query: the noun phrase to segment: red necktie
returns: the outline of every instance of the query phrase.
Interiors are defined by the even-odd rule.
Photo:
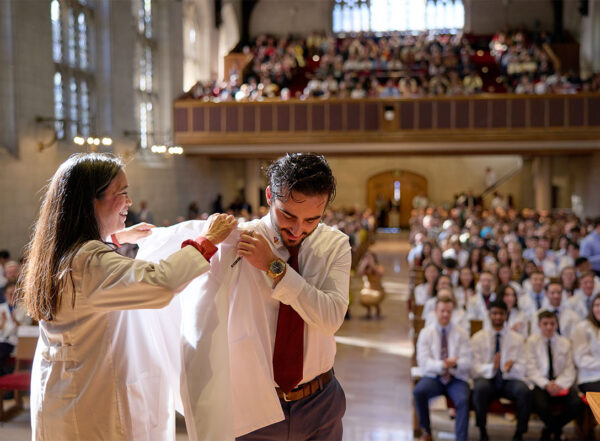
[[[289,393],[301,380],[303,376],[303,351],[304,321],[300,316],[291,306],[280,303],[273,357],[274,377],[275,381],[284,393]],[[290,259],[288,262],[293,269],[298,271],[298,248],[293,248],[288,250],[290,253]]]

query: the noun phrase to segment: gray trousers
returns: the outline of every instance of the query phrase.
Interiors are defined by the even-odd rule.
[[[306,398],[291,402],[280,401],[286,419],[237,438],[235,441],[342,441],[342,420],[346,407],[346,401],[344,391],[335,376],[323,389]]]

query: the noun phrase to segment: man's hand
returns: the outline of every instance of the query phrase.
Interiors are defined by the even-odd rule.
[[[560,391],[561,390],[560,386],[555,383],[554,381],[550,381],[546,386],[545,388],[548,393],[552,396],[556,396]]]
[[[237,245],[237,254],[245,259],[256,268],[263,271],[267,271],[271,262],[278,257],[273,252],[268,242],[260,233],[253,232],[251,236],[248,232],[241,233],[241,235]]]
[[[449,369],[457,366],[457,357],[449,357],[444,360],[444,366]]]
[[[203,231],[200,236],[210,241],[213,245],[217,245],[225,240],[228,236],[237,226],[237,221],[233,215],[219,214],[212,214],[208,219],[204,226]]]
[[[524,324],[525,323],[519,322],[514,324],[513,324],[511,328],[513,331],[518,332],[520,331]]]
[[[502,353],[498,352],[494,355],[493,362],[493,371],[495,372],[500,367],[501,359],[501,354]]]
[[[117,240],[121,244],[127,243],[132,244],[137,243],[137,241],[151,234],[151,229],[156,227],[154,225],[142,222],[122,230],[115,233],[114,234]]]
[[[503,367],[504,372],[510,372],[514,364],[514,361],[512,360],[508,360],[504,365],[504,369]]]

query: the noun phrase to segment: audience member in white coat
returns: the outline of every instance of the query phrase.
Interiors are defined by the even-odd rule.
[[[547,310],[554,312],[558,318],[558,324],[557,333],[570,339],[573,331],[576,325],[580,320],[579,316],[572,310],[566,307],[562,300],[563,289],[561,284],[557,282],[551,282],[546,289],[546,295],[547,301],[544,307],[537,311],[536,315],[539,315],[540,311]],[[541,329],[537,326],[537,321],[531,321],[531,333],[539,333]]]
[[[418,305],[424,305],[428,299],[432,296],[433,286],[435,281],[441,272],[439,268],[431,263],[426,266],[424,270],[424,274],[425,282],[421,284],[416,286],[414,291],[415,297],[415,303]]]
[[[509,285],[513,287],[518,296],[522,293],[522,288],[520,284],[512,279],[513,272],[511,266],[507,264],[504,264],[499,266],[497,270],[496,275],[497,286],[504,285]]]
[[[526,344],[527,379],[533,389],[532,394],[533,411],[537,413],[545,425],[541,435],[541,440],[549,440],[552,435],[556,439],[561,439],[563,426],[576,417],[581,413],[583,403],[578,396],[574,386],[576,375],[571,344],[568,339],[557,334],[558,320],[554,312],[543,310],[538,317],[538,325],[540,329],[540,334],[534,334],[529,337]],[[557,415],[553,413],[554,408],[560,406],[562,411]]]
[[[507,317],[506,326],[513,331],[519,333],[525,340],[529,334],[529,322],[526,315],[519,309],[517,294],[511,285],[501,285],[496,292],[496,299],[502,301],[506,304],[508,312],[507,313]]]
[[[454,297],[451,280],[450,277],[444,274],[440,274],[433,283],[432,287],[431,297],[426,301],[424,305],[423,310],[421,317],[427,320],[427,319],[435,309],[438,294],[440,290],[445,289],[449,290],[453,297]]]
[[[209,259],[217,250],[215,245],[223,241],[237,224],[234,216],[214,215],[200,237],[182,242],[182,248],[158,264],[127,258],[116,253],[104,240],[111,235],[113,242],[133,243],[151,233],[149,223],[123,230],[127,212],[132,203],[127,192],[127,180],[121,161],[112,155],[83,153],[73,155],[59,167],[48,187],[28,252],[22,282],[22,297],[30,315],[39,322],[40,333],[32,369],[30,402],[32,437],[38,440],[102,439],[111,440],[166,439],[174,433],[168,430],[170,415],[161,413],[160,384],[153,378],[138,378],[136,383],[127,383],[128,367],[148,364],[147,355],[130,347],[127,341],[134,329],[127,327],[127,309],[163,308],[192,280],[210,269]]]
[[[428,303],[433,302],[434,309],[429,311],[427,315],[423,317],[425,320],[425,327],[436,323],[437,319],[435,308],[437,304],[437,297],[441,296],[446,297],[450,297],[455,300],[451,288],[445,287],[441,287],[437,292],[437,296],[431,299],[429,299]],[[470,334],[470,323],[466,316],[465,310],[461,308],[455,307],[453,311],[452,316],[451,322],[453,326],[458,326],[462,328]]]
[[[435,324],[425,327],[419,335],[417,343],[417,362],[423,376],[414,389],[413,394],[418,417],[419,426],[423,432],[420,440],[431,440],[431,429],[429,415],[429,400],[446,393],[455,404],[456,410],[455,431],[456,441],[466,441],[468,437],[469,403],[470,390],[468,385],[469,375],[472,365],[472,356],[469,337],[466,331],[461,328],[450,324],[455,304],[453,297],[438,296],[435,312],[437,320]]]
[[[595,276],[593,272],[587,272],[582,274],[579,280],[580,290],[576,291],[576,294],[568,300],[567,307],[576,312],[582,320],[588,316],[593,296],[598,293],[595,290]]]
[[[526,373],[525,354],[525,342],[522,336],[505,326],[507,317],[507,305],[502,301],[498,299],[490,303],[489,312],[491,328],[481,330],[472,337],[471,344],[473,355],[473,370],[472,374],[474,379],[473,402],[476,413],[476,424],[480,430],[480,441],[489,441],[486,428],[487,410],[490,403],[496,399],[503,397],[509,399],[515,403],[517,410],[517,425],[513,440],[523,440],[523,434],[527,432],[528,423],[531,406],[531,394],[527,385],[524,381]]]
[[[576,326],[572,336],[574,361],[578,371],[578,378],[577,382],[580,390],[585,393],[590,392],[600,392],[600,296],[596,295],[593,300],[591,309],[587,319],[581,322]]]
[[[460,268],[458,286],[454,288],[454,291],[457,303],[457,307],[462,309],[466,308],[468,301],[472,296],[476,294],[475,290],[475,286],[474,275],[472,269],[468,267]]]
[[[488,306],[491,301],[495,300],[496,296],[494,292],[494,277],[490,271],[484,271],[480,274],[479,283],[479,292],[468,300],[466,309],[469,320],[482,320],[485,325],[489,321]]]
[[[529,276],[530,286],[530,290],[525,290],[518,300],[520,309],[526,314],[529,320],[536,320],[536,311],[546,306],[545,301],[546,297],[544,288],[545,278],[543,273],[539,271],[535,271]]]
[[[563,300],[565,302],[576,294],[578,281],[575,267],[571,266],[567,266],[562,269],[559,277],[561,282],[563,286]]]

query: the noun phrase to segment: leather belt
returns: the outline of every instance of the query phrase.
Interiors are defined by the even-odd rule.
[[[298,386],[288,393],[284,393],[279,387],[276,387],[276,391],[279,398],[287,402],[296,401],[307,397],[323,389],[326,384],[334,377],[333,369],[321,374],[314,379]]]

